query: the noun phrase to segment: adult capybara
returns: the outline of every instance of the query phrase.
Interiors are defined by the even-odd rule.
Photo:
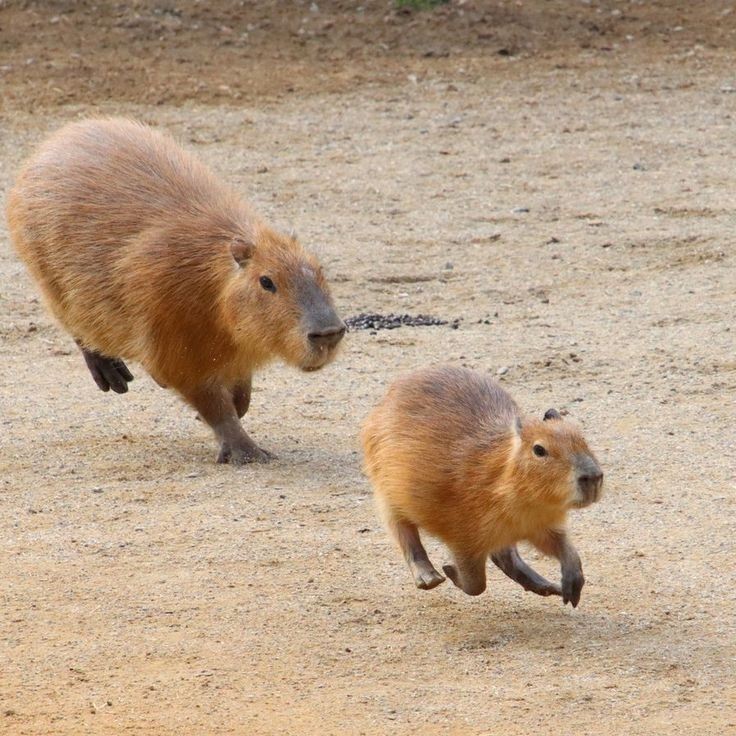
[[[379,510],[405,557],[419,589],[432,589],[445,579],[431,563],[419,537],[420,528],[443,541],[453,553],[454,563],[443,570],[466,594],[477,595],[485,590],[487,556],[506,574],[527,589],[541,595],[562,595],[564,603],[578,604],[584,580],[579,556],[565,534],[565,522],[568,509],[584,507],[598,500],[602,486],[602,471],[579,430],[551,409],[542,420],[521,417],[516,403],[495,381],[476,372],[456,367],[437,367],[420,370],[397,380],[366,421],[362,433],[366,472],[372,482]],[[520,558],[515,544],[525,539],[544,553],[553,555],[561,561],[562,585],[552,584],[533,570]]]
[[[7,213],[12,242],[42,290],[51,311],[78,343],[98,387],[124,394],[132,377],[124,360],[139,361],[160,385],[174,388],[212,428],[220,444],[219,462],[266,461],[270,456],[252,441],[239,422],[249,407],[252,373],[276,357],[305,370],[319,369],[332,359],[346,328],[336,313],[320,264],[294,238],[275,232],[209,169],[170,138],[140,123],[121,119],[96,119],[70,124],[48,139],[25,165],[9,195]]]

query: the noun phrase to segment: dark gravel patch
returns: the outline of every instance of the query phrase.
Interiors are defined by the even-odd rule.
[[[362,313],[344,320],[349,330],[370,330],[374,331],[381,330],[390,330],[402,327],[439,326],[448,325],[453,329],[457,329],[460,322],[459,318],[451,321],[427,315],[391,314],[386,315]]]

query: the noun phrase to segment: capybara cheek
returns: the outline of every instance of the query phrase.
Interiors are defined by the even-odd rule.
[[[278,334],[277,342],[280,355],[285,362],[292,366],[302,368],[306,365],[311,364],[311,352],[307,337],[302,330],[293,328],[286,330],[277,330]]]

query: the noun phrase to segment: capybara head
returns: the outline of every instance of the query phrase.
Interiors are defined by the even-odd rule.
[[[515,457],[517,470],[528,486],[536,489],[540,497],[568,508],[580,508],[590,505],[599,499],[602,490],[603,476],[600,466],[577,426],[563,419],[556,410],[550,409],[545,414],[543,420],[529,419],[518,424],[517,429],[520,441]]]
[[[321,368],[333,359],[346,327],[337,314],[319,262],[301,246],[295,238],[279,234],[262,226],[252,238],[232,240],[230,247],[235,277],[230,285],[225,303],[226,318],[237,342],[259,362],[275,355],[292,365],[308,371]]]

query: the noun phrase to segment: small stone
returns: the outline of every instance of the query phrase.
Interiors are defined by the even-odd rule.
[[[512,209],[512,213],[516,214],[529,213],[530,209],[527,207],[516,207]]]
[[[497,371],[497,375],[502,376],[508,373],[510,367],[506,366],[502,366],[504,367],[500,367]]]

